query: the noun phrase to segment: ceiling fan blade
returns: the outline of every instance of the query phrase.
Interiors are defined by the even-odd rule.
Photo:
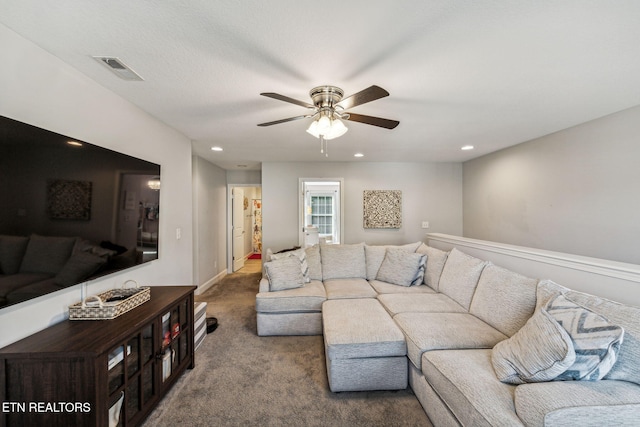
[[[376,126],[385,128],[389,129],[393,129],[399,125],[399,121],[381,118],[365,115],[356,114],[352,113],[348,113],[349,117],[345,117],[346,120],[358,122]]]
[[[260,93],[260,95],[278,100],[279,100],[291,103],[308,108],[314,109],[316,107],[315,106],[306,102],[301,101],[282,95],[276,93],[268,92],[266,93]]]
[[[349,96],[341,100],[337,105],[341,107],[346,110],[356,106],[376,100],[390,95],[388,92],[380,87],[375,85],[374,85],[359,92]]]
[[[312,117],[314,115],[301,115],[303,116],[298,116],[269,122],[259,124],[257,125],[263,127],[288,122],[298,120],[300,119]]]

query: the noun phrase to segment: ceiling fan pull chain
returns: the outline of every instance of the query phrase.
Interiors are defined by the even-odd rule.
[[[321,153],[324,153],[324,139],[323,135],[320,135],[319,139],[320,141],[320,149]]]

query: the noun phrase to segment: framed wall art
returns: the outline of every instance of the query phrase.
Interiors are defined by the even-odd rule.
[[[47,181],[47,213],[49,218],[60,220],[83,220],[87,221],[91,219],[91,206],[92,184],[90,181],[85,181],[63,180],[56,179]]]
[[[363,195],[363,227],[366,229],[375,229],[388,228],[397,229],[401,227],[402,223],[402,191],[398,190],[364,190]]]

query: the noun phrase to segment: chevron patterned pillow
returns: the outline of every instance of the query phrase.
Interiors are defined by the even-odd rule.
[[[546,310],[569,334],[573,342],[576,355],[575,363],[555,379],[557,380],[586,380],[590,381],[602,379],[610,370],[616,362],[618,352],[623,341],[624,331],[622,327],[612,324],[605,318],[567,299],[565,295],[560,295],[548,303]]]

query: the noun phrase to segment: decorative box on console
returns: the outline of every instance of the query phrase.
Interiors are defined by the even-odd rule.
[[[82,301],[72,305],[69,308],[69,320],[100,320],[113,319],[137,307],[150,299],[150,287],[139,287],[135,281],[130,281],[135,283],[136,288],[123,288],[110,290],[97,295],[85,297]]]

